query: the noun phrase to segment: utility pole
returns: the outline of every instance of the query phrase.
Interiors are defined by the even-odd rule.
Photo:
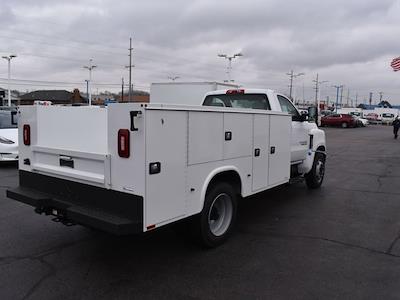
[[[317,79],[312,81],[315,82],[315,102],[318,110],[318,97],[319,83],[318,78],[319,80],[319,75],[317,72],[316,78]]]
[[[346,100],[347,106],[349,106],[349,97],[350,91],[348,87],[347,91],[347,95]]]
[[[124,102],[124,79],[122,76],[122,80],[121,93],[121,102]]]
[[[6,59],[8,62],[8,106],[11,106],[11,92],[10,88],[11,72],[11,61],[12,59],[18,57],[15,55],[11,55],[7,56],[2,56],[2,58]]]
[[[340,100],[341,109],[343,106],[343,101],[342,103],[343,95],[343,91],[344,85],[341,85]]]
[[[85,68],[89,70],[89,106],[91,106],[91,98],[92,94],[91,90],[92,84],[92,70],[98,66],[96,65],[92,65],[93,61],[91,58],[89,61],[89,65],[87,66],[82,67]]]
[[[304,75],[306,74],[304,73],[302,73],[294,74],[294,72],[292,69],[290,73],[286,73],[286,75],[288,75],[290,79],[290,83],[289,88],[290,88],[289,93],[289,97],[292,101],[293,100],[292,98],[293,82],[294,78]]]
[[[235,81],[231,79],[232,63],[232,59],[243,56],[243,54],[239,52],[233,55],[222,54],[218,54],[218,57],[220,57],[224,58],[228,60],[227,72],[228,79],[223,81],[227,82],[231,82]]]
[[[322,84],[327,82],[329,81],[319,81],[319,74],[317,73],[316,79],[312,81],[315,83],[315,98],[316,112],[316,116],[315,120],[318,126],[319,107],[319,95],[320,87],[319,89],[320,84]]]
[[[129,90],[128,101],[131,102],[132,90],[132,49],[133,51],[132,44],[132,38],[130,38],[130,46],[128,50],[129,50],[129,83]]]
[[[89,102],[89,80],[86,79],[85,81],[86,83],[86,96]]]
[[[373,94],[371,91],[369,94],[369,104],[371,107],[372,104],[372,100]]]
[[[383,94],[383,92],[379,92],[380,98],[380,104],[382,102]]]
[[[358,105],[358,93],[356,93],[355,102],[356,108]]]
[[[336,88],[336,103],[335,108],[337,114],[338,105],[339,97],[339,90],[343,88],[343,85],[335,85],[332,87]]]

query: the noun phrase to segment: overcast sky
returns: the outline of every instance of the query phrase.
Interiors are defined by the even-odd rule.
[[[264,87],[288,93],[289,77],[285,74],[291,70],[307,74],[295,79],[295,96],[301,99],[311,97],[313,90],[313,80],[318,72],[321,81],[330,81],[322,85],[321,96],[334,98],[336,94],[332,85],[345,85],[344,96],[354,100],[357,92],[359,103],[368,98],[369,92],[374,92],[374,102],[380,98],[378,92],[383,92],[383,98],[400,105],[400,72],[393,72],[390,67],[390,60],[400,55],[400,0],[345,0],[326,1],[306,0],[301,1],[249,0],[245,1],[177,0],[118,1],[82,0],[59,1],[49,0],[1,0],[0,15],[0,55],[17,54],[17,58],[12,60],[12,78],[18,80],[13,87],[23,91],[38,88],[78,88],[85,91],[84,79],[88,79],[88,71],[82,68],[92,58],[97,67],[92,74],[96,89],[118,91],[122,76],[128,83],[128,71],[124,68],[128,63],[129,37],[133,36],[133,82],[136,89],[149,90],[150,83],[167,81],[168,76],[179,76],[181,81],[222,81],[227,78],[226,70],[227,60],[217,57],[218,53],[232,54],[242,52],[244,56],[233,61],[232,79],[246,87]],[[0,63],[0,86],[6,87],[7,62],[3,59]]]

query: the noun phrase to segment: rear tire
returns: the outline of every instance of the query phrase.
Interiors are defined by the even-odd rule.
[[[320,187],[323,181],[325,173],[325,156],[321,153],[316,153],[314,159],[313,165],[311,171],[305,175],[306,184],[308,188],[312,189],[316,189]]]
[[[222,182],[214,185],[215,186],[210,187],[206,194],[204,206],[202,212],[197,216],[197,220],[195,220],[196,232],[200,243],[208,248],[212,248],[220,245],[225,242],[231,233],[234,224],[236,220],[237,204],[237,196],[234,190],[230,184]]]

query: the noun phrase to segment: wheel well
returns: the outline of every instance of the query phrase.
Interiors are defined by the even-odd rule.
[[[226,182],[232,185],[237,194],[241,194],[242,187],[241,180],[239,174],[235,171],[230,170],[232,171],[226,171],[216,174],[209,183],[208,185],[207,192],[211,187],[220,182]]]

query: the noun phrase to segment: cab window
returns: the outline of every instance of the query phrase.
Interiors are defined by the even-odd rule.
[[[290,114],[291,116],[292,114],[292,120],[297,120],[300,118],[300,114],[299,113],[292,103],[286,98],[280,95],[278,95],[278,100],[280,104],[281,108],[282,111]]]
[[[219,94],[217,95],[208,95],[203,102],[203,106],[221,106],[237,108],[255,109],[270,110],[270,105],[267,96],[264,94]]]

